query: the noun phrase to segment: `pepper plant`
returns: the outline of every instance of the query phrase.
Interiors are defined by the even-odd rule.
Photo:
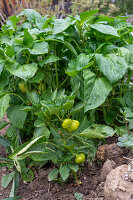
[[[78,180],[76,173],[86,158],[90,163],[95,157],[96,149],[103,139],[114,135],[117,128],[121,125],[121,121],[118,119],[124,104],[128,107],[132,99],[132,85],[131,81],[133,65],[133,37],[131,33],[133,29],[131,24],[126,23],[126,17],[119,16],[114,18],[101,15],[98,14],[98,10],[87,11],[76,16],[69,16],[64,19],[58,19],[54,16],[49,18],[47,16],[43,17],[38,13],[31,9],[26,9],[17,16],[9,17],[5,25],[1,28],[0,37],[0,118],[2,118],[6,112],[10,122],[5,135],[0,137],[0,144],[6,148],[8,154],[7,158],[0,157],[2,165],[12,166],[16,169],[15,173],[10,175],[9,183],[18,170],[23,180],[30,181],[34,178],[32,167],[41,167],[50,161],[54,163],[55,167],[50,173],[48,177],[49,181],[54,180],[61,183],[68,180],[69,176],[74,176],[76,181]],[[5,122],[1,122],[1,128],[8,125]],[[77,158],[82,155],[83,159],[77,162]],[[64,122],[67,118],[70,123],[64,125]],[[125,96],[128,96],[128,101]]]

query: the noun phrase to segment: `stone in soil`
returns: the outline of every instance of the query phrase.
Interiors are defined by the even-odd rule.
[[[105,200],[128,200],[132,199],[133,193],[133,183],[130,178],[130,173],[133,172],[133,168],[130,167],[131,165],[130,166],[126,165],[122,165],[114,169],[107,175],[105,184],[104,189]]]

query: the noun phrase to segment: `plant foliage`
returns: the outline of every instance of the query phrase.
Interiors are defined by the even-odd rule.
[[[16,167],[15,171],[3,178],[2,184],[5,188],[13,179],[13,188],[10,197],[14,197],[18,181],[18,171],[24,181],[31,181],[34,176],[32,170],[32,166],[43,166],[49,161],[53,162],[56,167],[51,171],[48,177],[49,181],[53,180],[57,180],[61,183],[65,181],[72,175],[75,177],[79,167],[75,162],[75,158],[77,154],[84,153],[87,159],[91,162],[95,157],[96,150],[99,140],[113,136],[116,131],[114,128],[123,125],[123,112],[126,117],[126,130],[129,130],[129,123],[127,113],[131,114],[133,107],[132,82],[131,81],[133,65],[133,37],[131,34],[133,27],[131,24],[126,23],[126,18],[122,17],[106,17],[98,14],[98,10],[83,13],[75,17],[71,16],[61,19],[43,17],[38,13],[32,9],[28,9],[16,16],[9,17],[6,24],[2,28],[0,35],[0,118],[2,118],[6,112],[10,121],[10,125],[6,132],[6,137],[0,136],[0,142],[6,149],[8,153],[8,158],[0,158],[1,162],[1,166]],[[78,129],[71,133],[63,129],[62,124],[63,120],[68,118],[79,121],[80,125]],[[8,124],[1,122],[1,129]],[[130,121],[130,127],[132,130],[132,121]]]

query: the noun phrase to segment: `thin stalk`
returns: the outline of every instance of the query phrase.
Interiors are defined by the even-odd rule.
[[[53,69],[51,67],[52,80],[52,86],[54,90],[56,89],[55,80],[53,72]]]
[[[123,90],[123,86],[122,86],[124,82],[124,80],[123,78],[120,86],[120,97],[122,97]]]
[[[8,93],[18,97],[27,105],[28,105],[24,99],[18,95],[14,93]]]
[[[56,88],[58,88],[58,72],[57,67],[57,63],[55,63],[55,68],[56,80]]]
[[[127,83],[128,85],[130,81],[133,73],[133,69],[132,72],[131,70],[127,79]]]
[[[56,81],[56,88],[58,88],[58,74],[57,63],[56,61],[54,65],[55,69]],[[56,55],[56,43],[55,46],[54,51],[55,57]]]
[[[102,104],[102,108],[104,120],[106,119],[106,111],[105,106],[106,105]]]
[[[59,88],[63,86],[61,85],[65,85],[64,84],[67,80],[69,76],[67,76],[64,81],[60,84]]]
[[[76,183],[77,183],[77,176],[76,172],[72,170],[73,176]]]

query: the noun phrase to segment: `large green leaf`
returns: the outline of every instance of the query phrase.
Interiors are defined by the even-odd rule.
[[[35,133],[34,134],[35,138],[42,136],[45,136],[47,140],[48,138],[49,140],[50,132],[49,130],[45,125],[41,127],[37,127],[35,130]]]
[[[119,37],[118,32],[117,34],[117,29],[116,29],[113,27],[109,25],[99,24],[101,23],[96,23],[92,25],[90,25],[91,28],[101,33],[114,36]]]
[[[36,106],[40,105],[39,104],[39,98],[37,94],[35,92],[31,91],[32,92],[28,92],[28,97],[32,104]]]
[[[40,61],[39,64],[42,68],[44,65],[45,64],[47,64],[58,61],[59,59],[60,61],[60,58],[54,55],[52,55],[45,57],[44,60]]]
[[[19,128],[23,128],[24,123],[27,116],[27,112],[25,111],[20,111],[19,108],[21,107],[17,106],[14,106],[10,107],[7,113],[8,119],[9,117],[10,123],[12,123],[15,127]]]
[[[11,64],[6,66],[7,70],[12,74],[16,76],[21,78],[26,81],[34,76],[37,70],[37,65],[36,63],[26,64],[25,65],[21,65],[18,63],[14,63],[12,66]]]
[[[96,75],[88,69],[87,69],[83,71],[84,83],[84,99],[86,104],[84,108],[84,111],[87,112],[89,110],[91,110],[98,107],[99,106],[106,100],[106,98],[111,90],[112,90],[112,86],[108,80],[106,78],[102,77],[96,77]]]
[[[48,180],[51,181],[57,179],[57,178],[59,171],[57,168],[55,168],[49,173],[48,178]]]
[[[68,164],[69,168],[75,172],[77,172],[79,170],[79,166],[76,164],[69,164],[69,166]]]
[[[14,198],[15,197],[18,190],[19,184],[19,173],[16,169],[15,172],[13,179],[13,182],[10,194],[10,198]],[[18,199],[20,198],[15,198]]]
[[[67,41],[63,41],[63,40],[59,38],[60,39],[45,39],[45,41],[53,41],[65,44],[65,45],[76,57],[78,55],[76,50],[73,45],[69,42]]]
[[[129,107],[129,108],[133,109],[133,89],[132,88],[128,90],[124,96],[124,99],[126,103]]]
[[[32,147],[28,149],[28,151],[24,154],[29,154],[31,159],[34,161],[40,161],[47,162],[49,160],[49,156],[48,152],[47,152],[44,144],[42,143],[43,144],[39,144]]]
[[[77,75],[73,77],[72,77],[70,81],[71,82],[71,86],[72,90],[73,91],[71,95],[76,94],[76,95],[80,100],[84,100],[84,82],[82,78]]]
[[[127,45],[126,47],[122,47],[118,48],[118,55],[119,55],[125,59],[129,67],[133,70],[133,49],[133,45]],[[132,49],[129,48],[131,48],[132,46]]]
[[[19,160],[23,159],[28,156],[34,153],[35,154],[40,153],[38,154],[42,153],[43,153],[43,152],[39,150],[40,151],[36,150],[38,151],[31,151],[27,152],[28,150],[29,149],[34,146],[40,144],[41,144],[46,140],[44,136],[40,136],[40,137],[34,139],[30,141],[26,142],[14,150],[16,151],[12,152],[14,153],[10,155],[10,158],[14,160]]]
[[[97,14],[99,10],[90,10],[92,11],[87,11],[80,14],[80,17],[83,22],[87,20],[93,15]]]
[[[9,106],[10,97],[9,94],[7,94],[3,96],[0,100],[0,119],[3,117],[6,111]]]
[[[84,131],[79,134],[81,136],[87,138],[95,138],[100,139],[104,138],[111,137],[115,134],[115,129],[114,131],[111,127],[104,125],[101,124],[97,125],[93,125],[93,127],[90,127],[84,130]]]
[[[32,46],[34,40],[30,33],[29,33],[27,29],[26,30],[25,28],[23,41],[24,45],[25,45],[29,47]]]
[[[107,57],[105,57],[101,54],[96,54],[95,56],[97,65],[98,65],[99,70],[103,73],[106,78],[112,82],[112,83],[117,81],[123,77],[126,72],[126,71],[128,67],[128,66],[124,58],[121,57],[114,54],[109,54],[105,56]]]
[[[27,82],[34,83],[39,83],[43,80],[45,76],[43,72],[39,71],[38,71],[34,77]]]
[[[63,42],[70,51],[76,56],[78,55],[76,50],[73,45],[69,42],[67,41],[65,41]]]
[[[66,71],[66,75],[67,74],[70,76],[75,76],[77,75],[79,71],[84,70],[82,69],[87,68],[91,66],[92,64],[90,61],[92,57],[92,55],[80,54],[77,58],[70,61],[68,65],[68,67]]]
[[[39,14],[39,13],[32,9],[26,9],[22,11],[19,15],[20,16],[26,16],[26,17],[30,22],[34,22],[36,19],[37,18],[42,16]]]
[[[5,121],[0,121],[0,130],[7,126],[9,123]]]
[[[3,71],[0,76],[0,90],[2,90],[7,84],[8,86],[9,80],[9,74],[7,72]]]
[[[10,143],[9,140],[7,140],[4,136],[0,136],[0,145],[4,146],[5,148],[10,147]]]
[[[6,188],[12,180],[14,176],[15,172],[14,170],[12,173],[11,171],[11,173],[6,175],[2,177],[2,181],[1,184],[3,188]]]
[[[76,22],[74,20],[68,17],[64,19],[56,19],[54,25],[53,30],[53,34],[56,34],[62,32],[69,27],[69,26],[74,24]]]
[[[59,171],[60,174],[63,180],[66,180],[69,176],[70,168],[66,165],[62,166],[60,166]]]
[[[39,55],[48,53],[49,46],[47,42],[43,41],[42,42],[38,42],[34,43],[33,47],[30,51],[31,54],[35,55]]]

